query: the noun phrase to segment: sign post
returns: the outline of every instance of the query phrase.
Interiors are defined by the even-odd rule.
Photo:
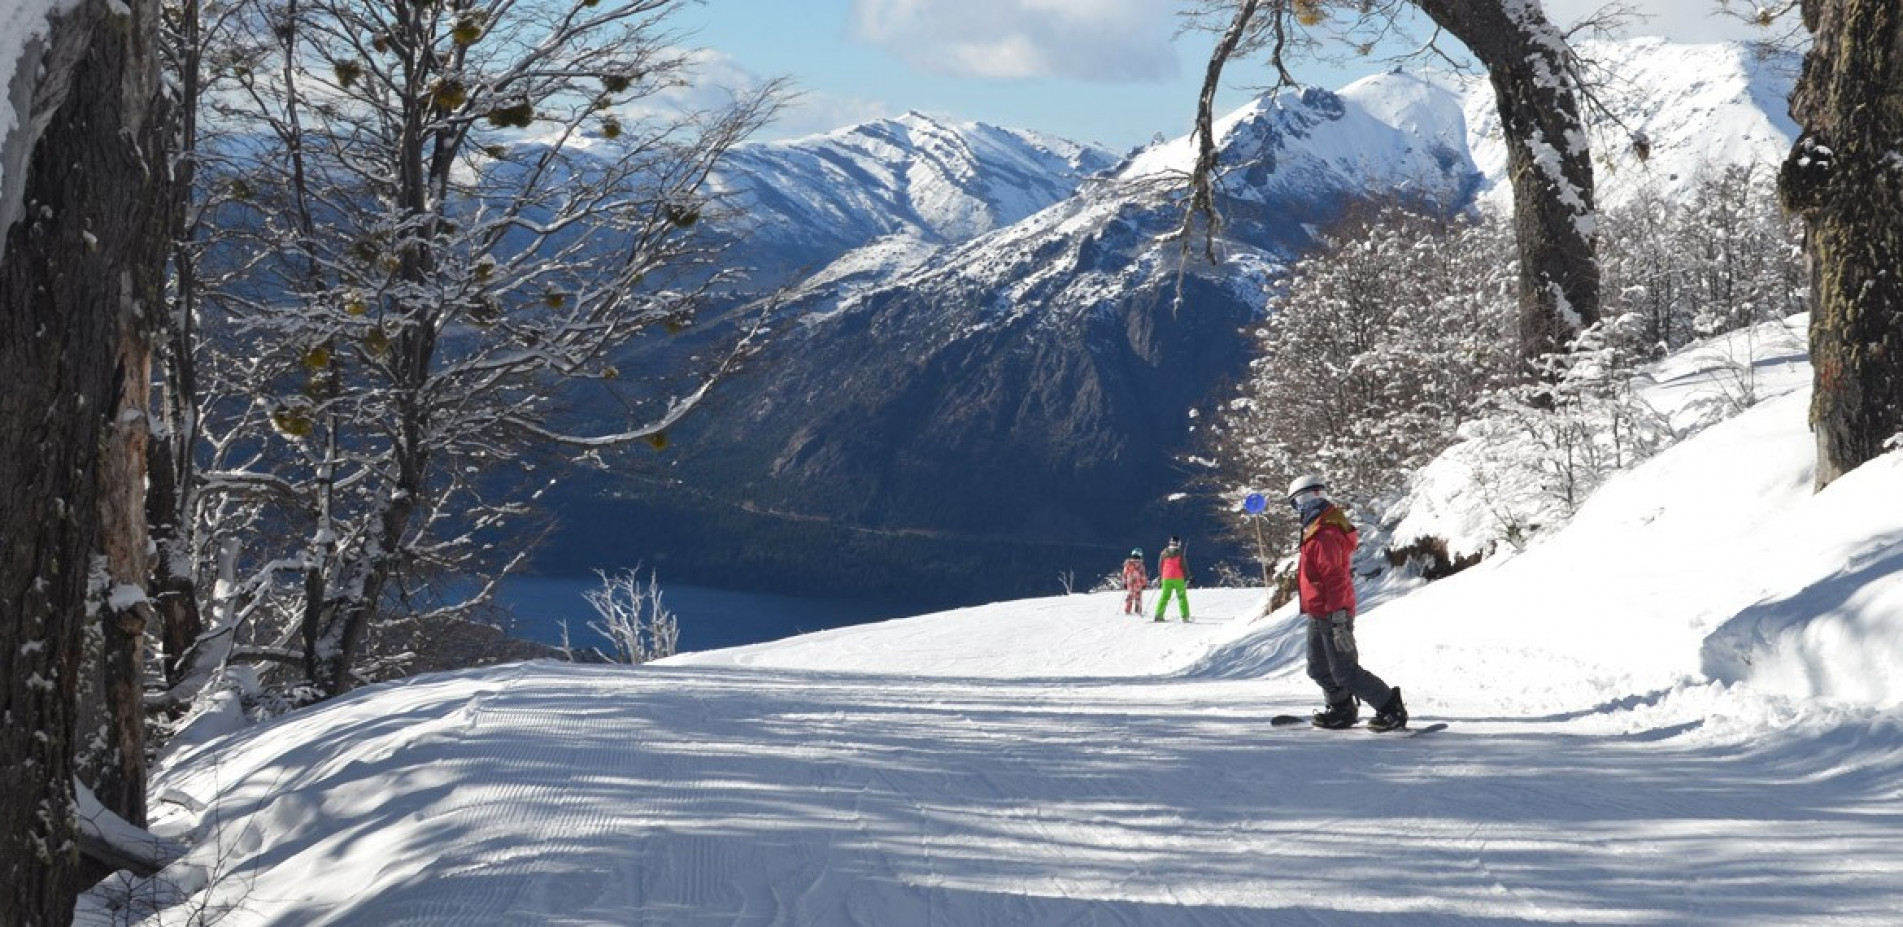
[[[1260,493],[1251,493],[1243,501],[1243,510],[1249,515],[1256,539],[1258,562],[1265,590],[1272,588],[1268,556],[1259,517],[1266,511],[1267,504],[1265,497]]]

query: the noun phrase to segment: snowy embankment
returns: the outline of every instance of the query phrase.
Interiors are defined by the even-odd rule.
[[[1418,721],[1448,720],[1449,730],[1421,737],[1268,728],[1266,717],[1316,706],[1300,663],[1300,620],[1286,610],[1262,617],[1259,592],[1192,589],[1195,624],[1120,616],[1116,593],[1009,602],[621,668],[532,663],[383,685],[171,756],[155,782],[157,827],[198,847],[156,884],[93,893],[80,923],[455,925],[474,924],[1455,924],[1889,925],[1903,896],[1903,453],[1892,453],[1813,495],[1802,361],[1770,351],[1754,370],[1762,403],[1611,479],[1562,531],[1447,580],[1411,591],[1375,590],[1360,633],[1367,664],[1404,689]],[[1648,395],[1670,413],[1739,368],[1687,354],[1656,368]],[[1458,451],[1423,474],[1418,523],[1463,524],[1460,468]]]
[[[1660,456],[1609,479],[1561,531],[1513,557],[1502,557],[1395,601],[1378,612],[1404,676],[1431,675],[1445,707],[1459,711],[1580,712],[1612,699],[1657,698],[1704,684],[1748,683],[1751,698],[1840,699],[1851,705],[1892,709],[1903,698],[1903,571],[1903,453],[1876,460],[1817,494],[1812,491],[1814,447],[1806,425],[1810,368],[1803,358],[1801,318],[1704,344],[1654,367],[1642,395],[1662,413],[1683,423],[1717,394],[1737,396],[1746,376],[1761,404],[1692,436]],[[1472,465],[1455,451],[1422,475],[1440,506],[1423,504],[1397,535],[1471,533],[1472,514],[1488,510],[1484,500],[1449,503]]]

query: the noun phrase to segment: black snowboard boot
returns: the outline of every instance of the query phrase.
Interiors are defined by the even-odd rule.
[[[1331,705],[1320,711],[1315,712],[1312,718],[1312,724],[1317,727],[1327,729],[1343,729],[1353,726],[1358,718],[1358,709],[1356,700],[1352,697],[1337,704]]]
[[[1408,720],[1408,713],[1405,707],[1399,687],[1395,687],[1390,698],[1377,711],[1376,715],[1368,724],[1369,729],[1375,731],[1390,731],[1405,728]]]

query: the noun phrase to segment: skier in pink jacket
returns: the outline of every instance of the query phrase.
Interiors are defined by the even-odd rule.
[[[1143,551],[1139,548],[1133,549],[1123,565],[1122,578],[1126,592],[1124,603],[1124,614],[1140,614],[1142,610],[1142,595],[1148,584],[1148,576],[1145,568]]]

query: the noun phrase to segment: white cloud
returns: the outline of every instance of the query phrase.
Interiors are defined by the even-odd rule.
[[[1765,39],[1772,36],[1761,29],[1740,21],[1724,12],[1717,0],[1625,0],[1625,5],[1641,15],[1626,27],[1625,34],[1637,36],[1658,36],[1678,42],[1706,42]],[[1543,5],[1549,18],[1563,27],[1568,27],[1608,5],[1609,0],[1544,0]],[[1750,4],[1733,2],[1734,8],[1743,9]]]
[[[843,127],[865,123],[894,115],[902,110],[886,102],[862,98],[807,92],[799,95],[782,113],[779,119],[761,134],[760,138],[790,138],[826,132]]]
[[[920,70],[960,77],[1003,78],[1063,77],[1105,82],[1155,82],[1176,77],[1177,61],[1171,42],[1177,28],[1176,4],[1149,0],[854,0],[854,28],[859,38],[883,48]]]
[[[762,139],[795,137],[829,131],[845,126],[860,124],[893,115],[904,110],[884,101],[855,96],[845,96],[801,89],[796,80],[786,105],[775,120],[756,137]],[[764,79],[725,53],[703,50],[696,53],[694,88],[675,93],[697,95],[692,101],[700,108],[710,108],[722,101],[729,92],[744,92],[756,90],[765,83]]]
[[[767,80],[724,52],[706,49],[687,51],[691,69],[686,83],[616,107],[616,115],[628,123],[651,119],[667,122],[688,113],[716,111],[730,105],[737,96],[757,92]],[[884,118],[904,110],[882,100],[802,90],[796,81],[776,119],[753,137],[757,141],[814,134]]]
[[[715,108],[734,96],[758,91],[766,81],[725,52],[707,49],[696,49],[687,53],[691,71],[686,85],[669,89],[659,96],[658,100],[684,110],[698,110]]]

